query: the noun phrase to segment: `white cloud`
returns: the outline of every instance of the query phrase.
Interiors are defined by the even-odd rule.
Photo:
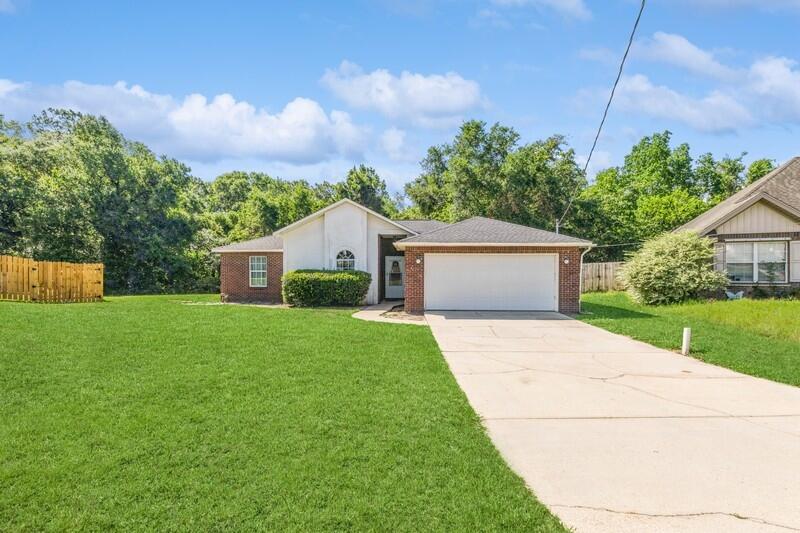
[[[623,76],[618,88],[615,103],[622,110],[636,112],[652,117],[682,122],[701,132],[714,133],[729,132],[754,124],[753,116],[737,99],[730,95],[717,90],[712,91],[700,99],[681,93],[662,85],[655,85],[644,75]]]
[[[321,79],[322,84],[328,88],[339,98],[353,108],[377,111],[390,118],[399,119],[408,119],[422,126],[450,126],[462,119],[461,114],[484,104],[478,82],[466,79],[454,72],[426,75],[404,71],[397,76],[384,69],[379,69],[366,73],[357,65],[344,60],[336,70],[328,69]]]
[[[789,58],[771,56],[758,59],[747,67],[730,67],[717,60],[714,54],[698,47],[681,35],[658,32],[650,39],[637,43],[635,53],[642,58],[674,65],[718,81],[718,87],[698,98],[652,82],[642,74],[623,77],[614,104],[622,110],[653,117],[682,122],[699,131],[706,132],[721,132],[738,130],[748,127],[770,124],[800,124],[800,69],[797,61]],[[607,98],[607,91],[604,95],[594,90],[581,90],[575,102],[579,106],[591,101],[593,105],[602,105],[598,102]]]
[[[7,14],[15,12],[16,8],[12,0],[0,0],[0,13],[5,13]]]
[[[750,67],[748,75],[748,91],[756,97],[764,113],[768,115],[773,121],[800,121],[800,70],[796,70],[797,61],[782,57],[767,57],[757,61]]]
[[[564,16],[577,19],[586,20],[591,18],[591,12],[583,0],[492,0],[494,4],[502,6],[517,7],[532,5],[541,8],[551,9]]]
[[[407,144],[406,139],[406,132],[395,127],[391,127],[383,132],[380,138],[380,146],[383,151],[392,161],[411,161],[415,160],[414,154]]]
[[[477,13],[470,21],[470,25],[474,27],[488,27],[500,29],[507,29],[511,27],[511,24],[509,20],[495,10],[489,9],[480,9]]]
[[[49,86],[16,83],[10,80],[0,80],[0,109],[14,118],[25,119],[47,107],[61,107],[104,116],[128,136],[151,144],[155,150],[178,157],[207,160],[237,157],[261,157],[281,161],[306,163],[320,161],[333,156],[357,156],[366,146],[366,129],[353,123],[349,115],[340,111],[325,112],[316,101],[297,97],[275,114],[244,101],[238,101],[228,93],[209,98],[199,94],[192,94],[180,100],[166,94],[151,93],[140,86],[118,82],[112,85],[87,84],[77,81],[67,81],[63,85]]]
[[[4,79],[0,79],[0,98],[1,98],[15,90],[22,88],[23,84],[15,83],[10,80]]]
[[[733,80],[739,77],[740,73],[716,60],[713,54],[696,46],[683,36],[662,32],[656,32],[652,38],[637,42],[634,51],[636,55],[650,60],[662,62],[686,69],[696,74],[727,80]]]
[[[785,9],[800,9],[800,0],[685,0],[683,2],[703,7],[728,8],[757,8],[770,11]]]

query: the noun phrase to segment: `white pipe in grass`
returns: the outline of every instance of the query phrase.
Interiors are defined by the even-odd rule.
[[[684,355],[689,355],[690,351],[691,337],[692,336],[690,327],[685,327],[683,330],[683,337],[681,353]]]

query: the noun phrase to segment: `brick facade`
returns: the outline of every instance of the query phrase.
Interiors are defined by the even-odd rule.
[[[572,314],[580,312],[580,288],[581,270],[580,263],[581,249],[573,247],[556,248],[551,247],[419,247],[410,247],[405,248],[406,265],[405,310],[410,313],[422,313],[424,309],[424,253],[559,253],[559,312]]]
[[[220,289],[222,301],[239,302],[282,302],[281,287],[281,279],[283,272],[283,252],[239,252],[233,253],[221,253],[220,266]],[[249,287],[249,256],[267,256],[267,287]]]

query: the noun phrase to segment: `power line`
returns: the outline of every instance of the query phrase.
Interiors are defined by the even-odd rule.
[[[643,244],[643,241],[640,241],[636,242],[632,242],[615,244],[597,245],[593,247],[593,249],[600,248],[617,247],[626,246],[639,245]]]
[[[600,123],[592,144],[591,148],[583,169],[584,176],[586,174],[590,161],[599,139],[603,126],[605,122],[619,82],[620,81],[624,66],[633,42],[640,21],[646,4],[646,0],[642,0],[641,5],[629,38],[624,54],[620,63],[617,75],[615,80]],[[575,198],[577,191],[577,186],[570,197],[568,204],[563,214],[556,222],[556,233],[559,233],[561,224],[568,213]]]

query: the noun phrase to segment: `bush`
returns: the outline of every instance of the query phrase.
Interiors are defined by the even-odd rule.
[[[724,273],[713,270],[713,246],[710,239],[704,238],[693,232],[681,232],[679,233],[667,233],[646,242],[640,250],[629,257],[621,272],[621,279],[634,299],[641,303],[656,305],[660,304],[675,303],[698,297],[726,286],[728,281]]]
[[[363,303],[371,281],[371,274],[361,271],[305,270],[295,270],[284,274],[282,278],[282,292],[284,302],[292,305],[305,307],[338,305],[349,306],[356,306]]]

